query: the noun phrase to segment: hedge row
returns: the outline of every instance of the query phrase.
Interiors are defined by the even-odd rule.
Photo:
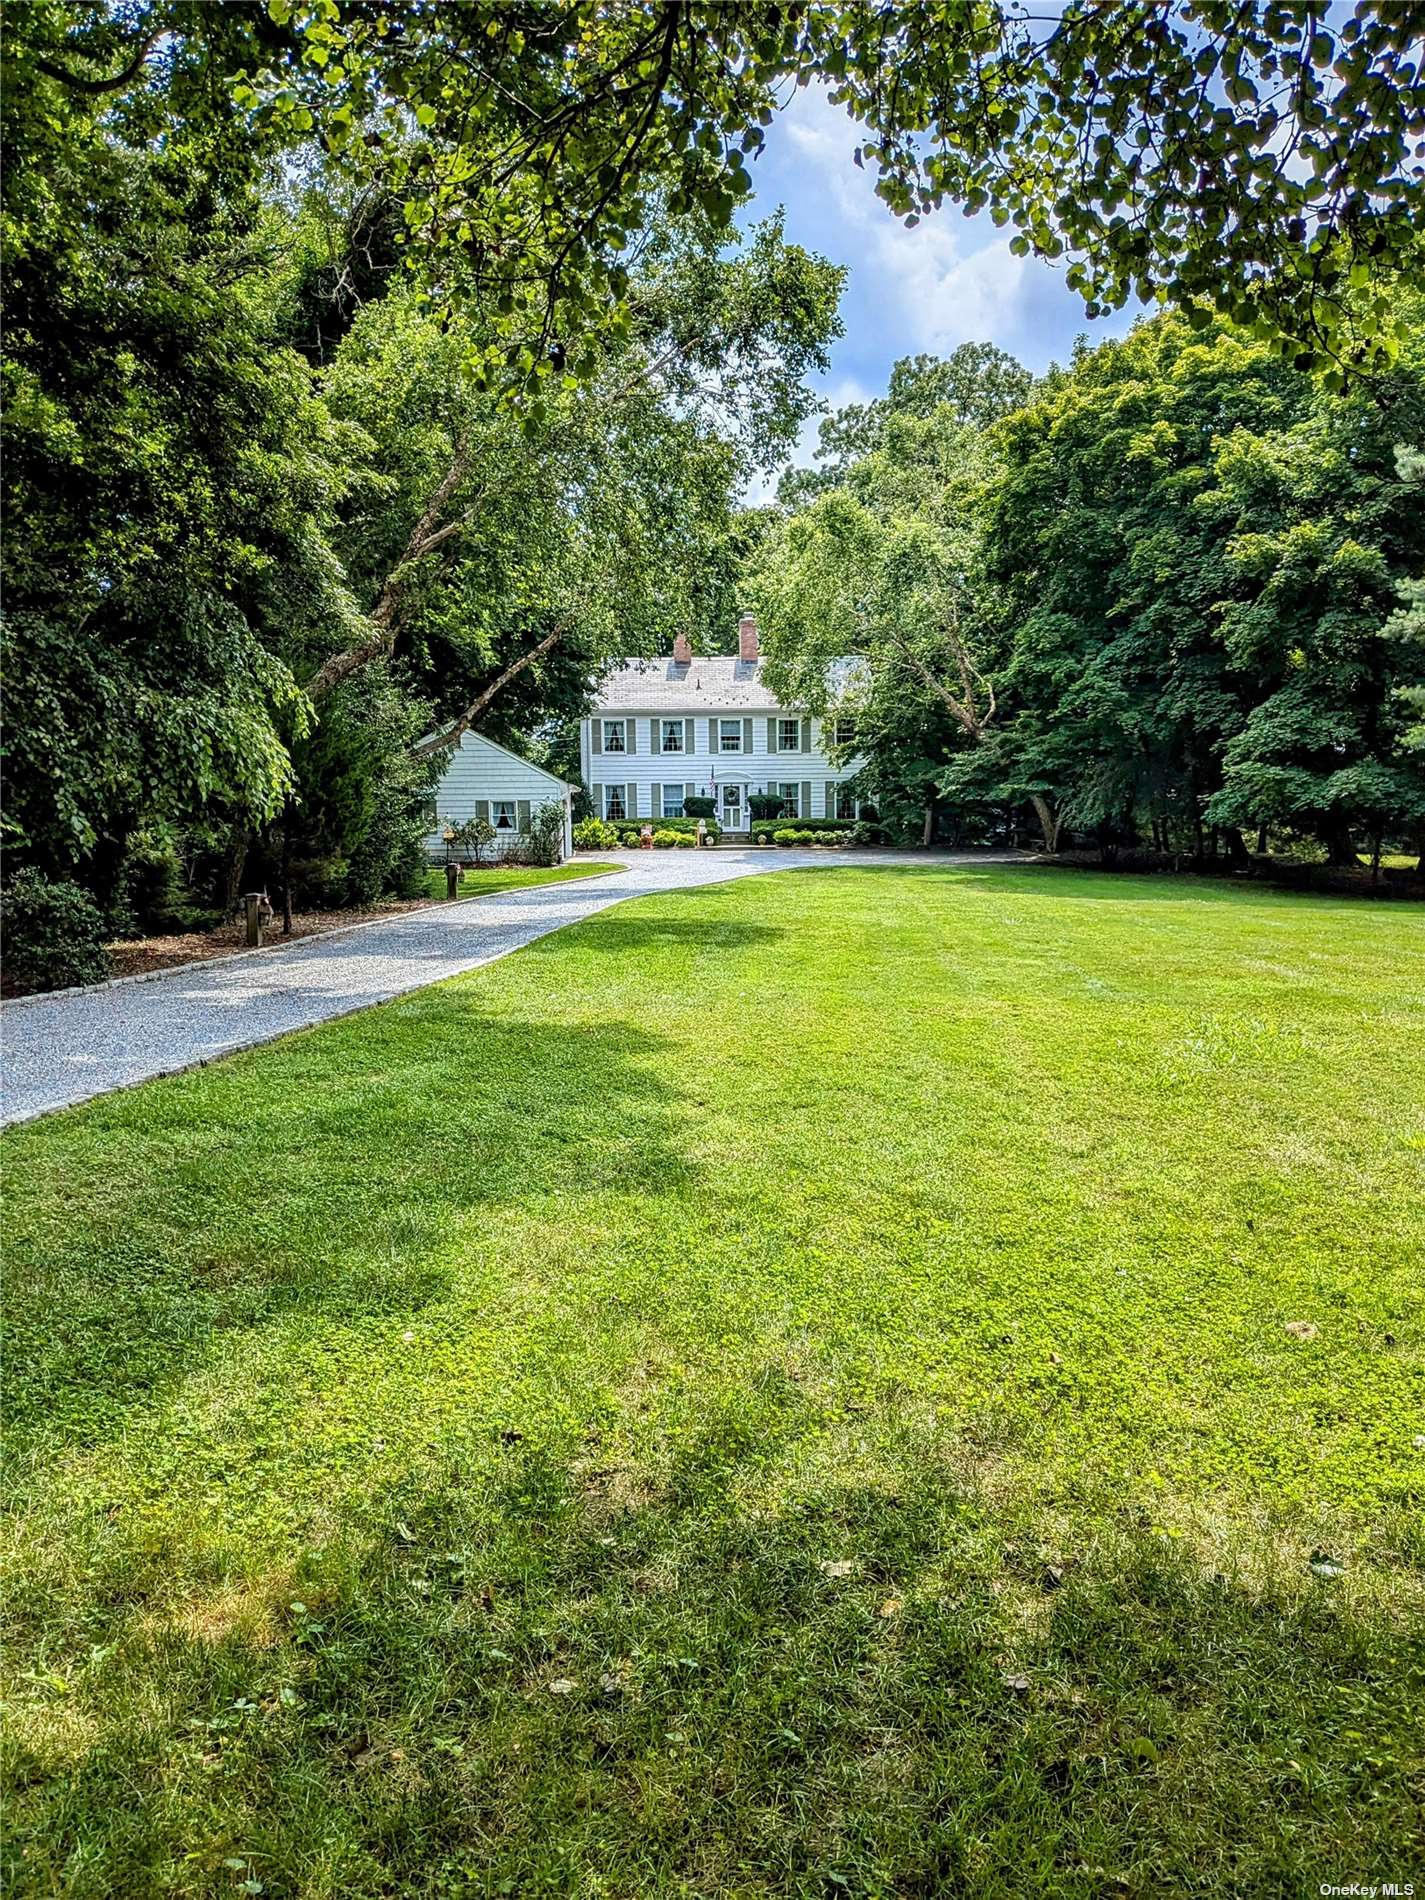
[[[752,843],[759,844],[773,842],[785,845],[804,843],[855,845],[880,844],[887,842],[887,834],[882,826],[867,821],[833,820],[783,820],[774,823],[754,824],[751,831]]]
[[[608,821],[588,817],[573,828],[575,848],[590,850],[639,847],[644,826],[652,826],[655,846],[667,847],[682,846],[690,848],[696,844],[697,821],[684,819],[659,819]],[[715,844],[721,833],[717,824],[707,823],[704,834],[708,843]]]
[[[636,840],[645,825],[651,825],[655,831],[662,829],[696,836],[699,820],[690,818],[658,817],[610,821],[619,832]],[[704,820],[706,836],[720,836],[721,827],[713,820]]]

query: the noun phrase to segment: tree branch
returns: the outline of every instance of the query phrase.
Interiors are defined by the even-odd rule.
[[[995,715],[997,703],[993,687],[974,665],[958,630],[958,614],[952,609],[952,623],[946,629],[946,636],[960,676],[963,698],[957,698],[953,691],[934,675],[928,666],[900,635],[892,631],[890,637],[892,643],[923,682],[945,705],[965,733],[978,744]],[[976,684],[984,690],[989,702],[982,715],[976,708]]]
[[[47,76],[72,89],[90,95],[102,95],[121,90],[135,78],[162,35],[162,27],[156,26],[141,43],[132,61],[119,74],[103,79],[91,79],[75,73],[39,55],[35,57],[35,67]]]
[[[372,631],[369,636],[344,652],[329,657],[306,685],[308,699],[318,699],[356,671],[390,651],[396,631],[399,603],[411,565],[464,527],[474,513],[474,504],[455,521],[437,529],[437,525],[454,491],[469,468],[469,439],[461,436],[449,468],[428,501],[411,532],[401,558],[388,575],[370,617]]]
[[[427,756],[458,741],[483,714],[500,691],[536,660],[552,649],[563,637],[570,625],[567,621],[562,623],[504,669],[491,684],[484,689],[453,724],[440,733],[418,742],[411,750],[418,756]]]

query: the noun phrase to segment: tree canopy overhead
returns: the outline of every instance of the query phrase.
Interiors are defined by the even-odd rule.
[[[484,346],[491,368],[525,381],[549,374],[593,375],[590,333],[622,320],[630,278],[623,256],[654,192],[675,216],[692,207],[723,228],[752,189],[750,165],[794,86],[820,80],[866,130],[856,161],[873,169],[888,209],[911,223],[949,201],[1013,227],[1015,249],[1063,259],[1091,314],[1137,298],[1216,309],[1278,338],[1298,356],[1372,369],[1392,353],[1391,277],[1418,262],[1425,181],[1425,0],[1362,0],[1347,13],[1279,0],[1078,0],[1037,10],[1005,0],[825,0],[819,5],[641,0],[457,0],[390,7],[381,0],[268,0],[267,7],[203,7],[186,0],[23,0],[10,10],[18,82],[105,96],[148,112],[176,85],[186,107],[288,146],[319,145],[353,173],[393,189],[426,283],[447,305],[471,297],[496,324]]]

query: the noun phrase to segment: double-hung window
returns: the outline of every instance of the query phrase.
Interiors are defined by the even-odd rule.
[[[854,743],[856,735],[856,720],[850,716],[841,716],[836,719],[834,727],[835,743],[838,749],[849,749]]]
[[[781,803],[780,816],[794,818],[800,816],[798,808],[799,790],[797,783],[778,783],[775,789]]]
[[[491,807],[493,829],[498,833],[515,833],[518,828],[516,802],[507,800],[494,800]]]
[[[834,816],[839,819],[854,819],[856,815],[856,801],[853,794],[846,785],[836,785],[835,791]]]
[[[721,753],[740,753],[742,749],[743,734],[742,721],[738,719],[722,719],[719,726],[719,749]]]
[[[681,818],[684,814],[683,806],[684,788],[682,784],[666,784],[661,787],[662,799],[662,815],[667,818]]]
[[[603,750],[607,753],[622,753],[626,751],[625,738],[625,722],[621,719],[605,719],[603,723]]]
[[[682,719],[666,720],[661,721],[661,751],[666,754],[681,754],[684,750],[684,727]]]
[[[623,820],[626,816],[623,787],[618,785],[605,786],[605,807],[604,816],[606,820],[615,821]]]
[[[800,752],[801,724],[798,718],[780,718],[778,722],[778,750],[782,753]]]

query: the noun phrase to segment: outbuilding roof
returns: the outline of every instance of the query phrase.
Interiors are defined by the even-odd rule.
[[[578,789],[542,767],[477,731],[467,730],[450,749],[445,768],[448,774],[450,758],[457,753],[469,753],[487,750],[498,754],[521,768],[525,772],[546,781],[561,791]],[[427,735],[427,741],[437,735]]]

